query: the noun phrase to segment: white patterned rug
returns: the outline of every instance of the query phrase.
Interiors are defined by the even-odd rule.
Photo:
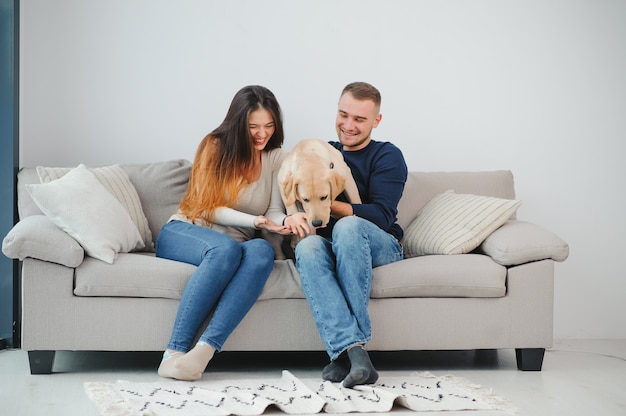
[[[312,379],[299,379],[287,371],[283,371],[281,379],[256,379],[187,382],[175,381],[162,381],[150,383],[119,381],[112,383],[84,383],[89,398],[98,405],[103,416],[152,416],[261,415],[271,406],[289,414],[298,414],[368,412],[388,412],[396,405],[416,412],[425,411],[498,410],[515,415],[518,410],[487,389],[451,375],[437,377],[429,373],[417,373],[409,377],[381,377],[376,384],[346,389],[341,384]]]

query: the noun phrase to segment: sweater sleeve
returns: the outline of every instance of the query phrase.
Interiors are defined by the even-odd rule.
[[[354,214],[372,222],[401,240],[403,232],[397,223],[397,206],[402,195],[408,174],[406,164],[400,150],[395,146],[387,143],[365,166],[369,165],[369,176],[365,176],[365,172],[362,173],[362,177],[368,177],[369,181],[362,181],[361,185],[367,182],[366,189],[360,189],[363,204],[352,204]]]
[[[227,207],[219,207],[215,209],[213,219],[215,224],[226,226],[240,227],[251,228],[255,228],[254,223],[256,216],[249,214]]]

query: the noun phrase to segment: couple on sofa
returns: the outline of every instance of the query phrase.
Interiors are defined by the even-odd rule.
[[[237,92],[222,123],[202,140],[196,153],[187,190],[180,203],[179,209],[162,228],[156,243],[156,256],[198,266],[185,287],[170,340],[158,370],[159,376],[183,380],[198,380],[216,351],[220,351],[225,341],[257,300],[273,268],[274,250],[268,242],[255,236],[255,231],[261,229],[282,235],[307,235],[311,232],[304,213],[285,215],[275,178],[284,156],[281,148],[284,138],[280,106],[272,92],[261,86],[247,86]],[[381,120],[379,91],[369,83],[355,82],[346,86],[340,95],[336,123],[339,142],[332,142],[342,153],[354,176],[363,203],[354,205],[338,199],[331,204],[332,219],[328,226],[300,242],[294,251],[303,289],[331,362],[322,371],[322,379],[342,383],[346,387],[374,383],[379,376],[363,346],[372,338],[368,307],[373,268],[403,259],[402,229],[396,222],[397,207],[407,179],[407,168],[401,151],[391,143],[372,141],[371,133]],[[196,344],[192,345],[200,328],[212,310],[214,314]]]

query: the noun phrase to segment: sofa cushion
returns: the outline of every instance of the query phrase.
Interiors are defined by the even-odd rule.
[[[566,260],[569,254],[569,247],[567,243],[551,232],[533,223],[515,220],[507,222],[486,238],[480,247],[480,251],[490,256],[495,262],[507,266],[511,266],[546,259],[550,259],[561,262]]]
[[[427,256],[406,260],[373,269],[373,282],[371,296],[375,298],[396,297],[499,297],[504,295],[505,291],[506,268],[493,262],[488,256],[474,254],[459,256]],[[75,271],[75,295],[80,296],[145,297],[159,297],[179,300],[190,276],[196,270],[196,266],[155,257],[153,253],[120,253],[114,267],[88,257],[84,261]],[[299,276],[292,260],[280,260],[275,262],[274,268],[259,299],[303,299],[304,295],[301,289]]]
[[[3,240],[2,251],[7,257],[22,260],[28,257],[35,258],[50,262],[61,264],[68,267],[76,267],[83,261],[84,251],[77,241],[53,223],[51,219],[43,215],[32,215],[18,222],[9,232]]]
[[[83,262],[75,271],[75,283],[74,294],[80,296],[142,297],[180,299],[184,288],[189,278],[196,268],[192,265],[155,257],[153,253],[142,252],[120,253],[113,268],[92,258],[86,257]]]
[[[126,210],[114,196],[101,184],[93,173],[83,165],[79,165],[61,178],[45,184],[30,184],[25,187],[37,205],[54,223],[78,241],[88,255],[108,263],[113,263],[118,252],[127,252],[144,246],[143,241],[135,225]]]
[[[113,268],[88,256],[75,272],[75,285],[74,294],[78,296],[145,297],[159,298],[180,299],[187,281],[195,270],[197,266],[156,257],[153,253],[120,253]],[[291,260],[277,261],[259,299],[292,298],[304,298],[300,285],[297,272]]]
[[[142,208],[141,202],[134,186],[125,172],[119,165],[113,165],[94,168],[90,168],[100,182],[124,207],[137,227],[144,243],[144,249],[149,250],[153,250],[152,234]],[[72,168],[38,166],[36,169],[41,183],[47,183],[60,178],[72,170]]]
[[[434,197],[420,212],[415,220],[407,229],[404,236],[404,243],[405,257],[433,254],[462,254],[470,252],[480,245],[485,238],[508,220],[520,205],[522,201],[468,194],[457,194],[452,191],[448,191]]]
[[[382,266],[373,269],[373,276],[371,298],[440,297],[503,297],[506,292],[506,283],[507,269],[491,260],[488,256],[477,254],[466,254],[462,255],[431,255],[412,258]]]

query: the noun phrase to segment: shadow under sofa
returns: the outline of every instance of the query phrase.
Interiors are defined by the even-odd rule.
[[[466,254],[417,256],[374,269],[370,304],[373,338],[366,348],[373,351],[430,350],[515,349],[519,370],[541,370],[544,352],[553,342],[554,262],[565,260],[569,253],[568,245],[556,235],[537,225],[519,220],[514,215],[485,238],[478,248]],[[167,344],[185,282],[196,268],[192,265],[156,258],[152,250],[119,253],[112,265],[88,256],[77,242],[42,213],[25,188],[25,184],[38,184],[40,179],[36,168],[22,168],[18,174],[18,208],[20,220],[3,240],[3,251],[8,257],[21,259],[22,319],[22,349],[28,351],[31,374],[51,373],[55,351],[163,351]],[[225,344],[224,351],[324,351],[323,345],[300,287],[298,274],[291,260],[278,260],[260,298]],[[436,196],[447,191],[509,199],[515,199],[513,175],[509,170],[483,172],[410,172],[399,207],[398,222],[406,230],[426,205]],[[186,187],[191,165],[186,159],[161,162],[120,165],[137,192],[153,241],[164,223],[176,209]]]

